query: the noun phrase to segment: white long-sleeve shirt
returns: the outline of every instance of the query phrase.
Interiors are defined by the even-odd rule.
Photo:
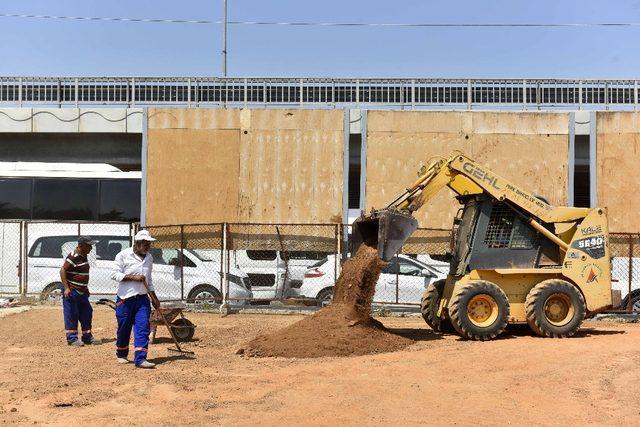
[[[135,254],[131,246],[117,254],[114,261],[115,267],[112,275],[112,279],[119,282],[117,295],[120,299],[124,299],[139,295],[147,294],[147,290],[142,282],[124,280],[126,275],[145,275],[147,284],[151,290],[154,290],[153,286],[152,277],[153,256],[148,252],[144,258],[141,258]]]

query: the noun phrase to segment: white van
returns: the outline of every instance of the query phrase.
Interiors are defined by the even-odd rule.
[[[254,300],[269,300],[284,297],[298,296],[296,290],[300,288],[307,268],[318,261],[327,257],[331,253],[312,251],[287,251],[285,256],[281,251],[271,250],[230,250],[229,254],[231,266],[246,273],[251,278]],[[284,262],[286,257],[288,261]]]
[[[152,248],[150,253],[154,256],[153,282],[156,293],[161,300],[177,300],[183,297],[195,302],[209,300],[217,302],[222,300],[220,264],[205,258],[188,249],[184,251],[183,265],[184,279],[181,274],[179,249]],[[77,235],[66,235],[52,236],[38,237],[30,248],[28,254],[28,293],[40,295],[43,300],[60,298],[62,287],[59,276],[59,271],[65,257],[76,246]],[[90,292],[97,295],[114,294],[117,289],[117,283],[111,279],[114,259],[118,252],[130,246],[130,236],[114,235],[90,235],[96,242],[94,249],[89,257],[91,268],[89,287]],[[252,297],[250,278],[239,270],[231,269],[229,273],[229,294],[230,304],[234,306],[242,306]],[[184,281],[184,293],[180,290]]]

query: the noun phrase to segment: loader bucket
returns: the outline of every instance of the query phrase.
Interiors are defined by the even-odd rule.
[[[370,214],[359,217],[353,224],[353,245],[352,254],[356,253],[358,249],[363,243],[377,248],[379,257],[386,261],[390,261],[393,256],[399,251],[409,237],[418,228],[418,223],[416,219],[410,215],[395,210],[386,209],[375,211]]]

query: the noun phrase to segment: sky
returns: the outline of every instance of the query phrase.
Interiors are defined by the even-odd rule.
[[[346,77],[584,78],[640,78],[640,27],[498,28],[304,27],[230,25],[229,29],[228,76]],[[0,76],[221,76],[222,25],[215,25],[69,21],[14,18],[0,18]],[[557,23],[640,22],[640,0],[421,0],[332,0],[312,1],[290,0],[229,0],[229,20],[250,21],[371,22],[380,23]],[[82,16],[222,20],[222,0],[0,0],[0,14],[42,14]]]

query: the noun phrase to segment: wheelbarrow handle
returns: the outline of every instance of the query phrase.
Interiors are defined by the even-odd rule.
[[[154,291],[151,290],[148,285],[145,278],[142,282],[146,289],[148,293],[150,299],[153,306],[159,314],[163,322],[167,328],[175,344],[177,349],[182,353],[182,350],[174,333],[174,332],[161,309],[160,301]]]

